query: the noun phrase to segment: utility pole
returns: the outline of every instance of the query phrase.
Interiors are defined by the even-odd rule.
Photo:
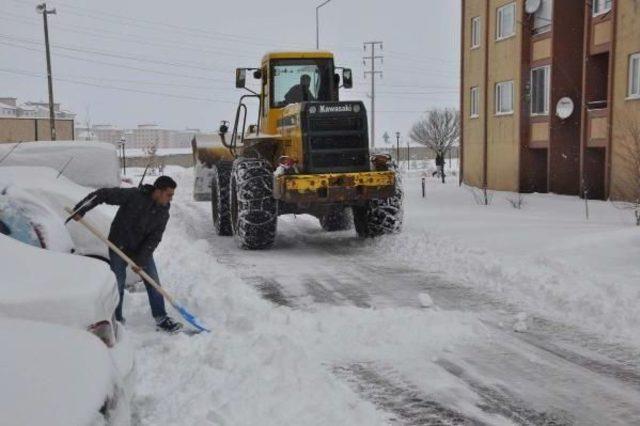
[[[400,162],[400,147],[399,149],[400,141],[400,131],[396,132],[396,137],[397,143],[396,150],[396,154],[398,166],[399,168]]]
[[[56,141],[55,117],[53,92],[52,75],[51,66],[50,47],[48,29],[48,20],[47,15],[52,14],[56,14],[56,9],[47,10],[46,3],[43,3],[36,6],[37,12],[43,14],[45,40],[48,84],[49,100],[49,114],[50,126],[51,140]]]
[[[319,9],[324,6],[332,0],[325,0],[325,1],[316,7],[316,50],[320,50],[319,43]]]
[[[375,79],[376,75],[383,75],[382,71],[376,71],[376,60],[379,59],[382,64],[384,56],[375,54],[376,46],[383,50],[383,42],[379,41],[371,41],[369,42],[364,42],[364,49],[366,53],[368,46],[372,55],[363,57],[363,63],[366,67],[366,62],[370,60],[370,71],[365,71],[365,77],[370,74],[371,78],[371,149],[375,148]]]

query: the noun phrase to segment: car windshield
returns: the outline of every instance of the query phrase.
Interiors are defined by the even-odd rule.
[[[327,59],[320,60],[312,59],[294,59],[290,60],[284,60],[274,61],[272,65],[272,106],[280,108],[292,103],[308,101],[328,101],[332,100],[332,86],[333,64],[331,60]]]

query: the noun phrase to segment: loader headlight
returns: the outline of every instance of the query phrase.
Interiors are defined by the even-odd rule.
[[[361,110],[361,108],[359,104],[355,104],[353,107],[353,112],[355,113],[359,113]]]

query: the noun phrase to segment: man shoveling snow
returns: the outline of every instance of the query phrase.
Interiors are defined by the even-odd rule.
[[[177,186],[176,182],[168,176],[161,176],[151,185],[144,185],[139,188],[104,188],[94,191],[77,204],[73,209],[76,213],[74,219],[79,220],[89,211],[96,206],[103,203],[120,206],[111,225],[108,239],[139,265],[131,268],[138,274],[141,269],[159,283],[158,273],[153,257],[153,253],[160,242],[168,221],[170,204]],[[173,333],[179,331],[183,325],[167,315],[163,296],[149,284],[145,282],[152,314],[159,329]],[[109,253],[111,269],[116,276],[120,298],[116,313],[116,320],[123,322],[122,309],[126,275],[127,262],[110,249]]]

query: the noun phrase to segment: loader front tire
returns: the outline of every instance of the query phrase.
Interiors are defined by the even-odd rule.
[[[231,176],[231,220],[233,233],[240,248],[251,250],[267,249],[272,246],[275,240],[278,214],[277,207],[277,202],[273,197],[273,177],[270,164],[265,160],[240,158],[234,161]]]
[[[219,163],[213,166],[213,175],[211,189],[212,217],[215,231],[218,236],[228,236],[232,235],[230,199],[230,183],[231,171],[233,163],[224,161],[220,161]]]
[[[395,191],[393,196],[386,199],[378,200],[370,200],[363,206],[352,206],[353,218],[356,232],[359,237],[369,238],[381,236],[381,235],[398,233],[401,231],[403,220],[403,193],[402,186],[399,175],[396,175]]]

